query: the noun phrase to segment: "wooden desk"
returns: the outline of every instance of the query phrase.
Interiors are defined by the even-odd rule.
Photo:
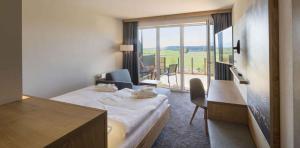
[[[226,121],[231,122],[247,124],[248,118],[247,110],[247,106],[245,102],[239,92],[233,81],[231,81],[213,80],[210,85],[209,90],[207,101],[208,107],[208,118],[210,119]]]
[[[107,115],[106,111],[94,109],[47,100],[43,99],[31,98],[0,106],[0,147],[11,148],[31,148],[46,147],[50,148],[59,147],[69,148],[70,147],[74,148],[87,147],[92,148],[107,147]]]

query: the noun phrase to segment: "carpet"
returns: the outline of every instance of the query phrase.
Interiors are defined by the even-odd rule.
[[[192,125],[189,124],[191,117],[195,107],[195,105],[191,103],[189,93],[182,93],[172,92],[169,96],[169,102],[171,105],[171,117],[167,124],[158,138],[153,145],[152,148],[210,148],[209,140],[208,136],[206,136],[204,127],[205,121],[204,123],[203,115],[204,111],[200,108],[198,110],[197,114],[196,114]]]

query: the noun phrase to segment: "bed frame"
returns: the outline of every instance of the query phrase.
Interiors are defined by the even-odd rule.
[[[137,147],[138,148],[151,148],[155,141],[158,137],[160,134],[162,130],[163,129],[170,118],[170,107],[168,107],[166,111],[165,111],[161,117],[156,123],[149,131],[148,133],[140,143]]]

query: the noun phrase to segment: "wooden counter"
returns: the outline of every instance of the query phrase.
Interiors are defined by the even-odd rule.
[[[208,107],[208,118],[211,119],[220,120],[230,122],[240,123],[247,124],[248,118],[247,110],[247,106],[241,95],[238,90],[233,81],[213,80],[210,85],[209,90],[207,101]]]
[[[209,92],[207,100],[211,102],[221,103],[225,103],[237,105],[246,105],[245,101],[243,100],[241,95],[240,95],[239,91],[235,85],[233,81],[214,80],[213,80],[210,85]]]
[[[103,148],[107,147],[107,115],[106,111],[57,102],[44,99],[31,98],[20,101],[0,106],[0,147],[11,148],[27,148],[48,147],[50,148],[55,147],[74,148],[85,147],[94,148],[99,147]]]

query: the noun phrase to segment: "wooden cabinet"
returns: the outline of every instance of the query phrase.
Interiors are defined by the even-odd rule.
[[[239,92],[233,81],[213,80],[210,85],[209,92],[207,100],[208,108],[208,118],[211,119],[238,123],[247,124],[248,120],[248,111],[247,106],[245,102]]]
[[[106,111],[84,107],[42,99],[32,98],[23,100],[0,106],[0,147],[11,148],[29,148],[42,147],[55,148],[59,147],[68,148],[81,148],[85,147],[92,148],[107,148],[107,115]]]
[[[208,124],[209,136],[211,148],[217,148],[221,147],[232,148],[254,148],[256,147],[251,137],[250,131],[247,125],[248,119],[248,111],[246,103],[239,92],[233,81],[214,80],[210,83],[208,98],[207,97],[208,105]]]

